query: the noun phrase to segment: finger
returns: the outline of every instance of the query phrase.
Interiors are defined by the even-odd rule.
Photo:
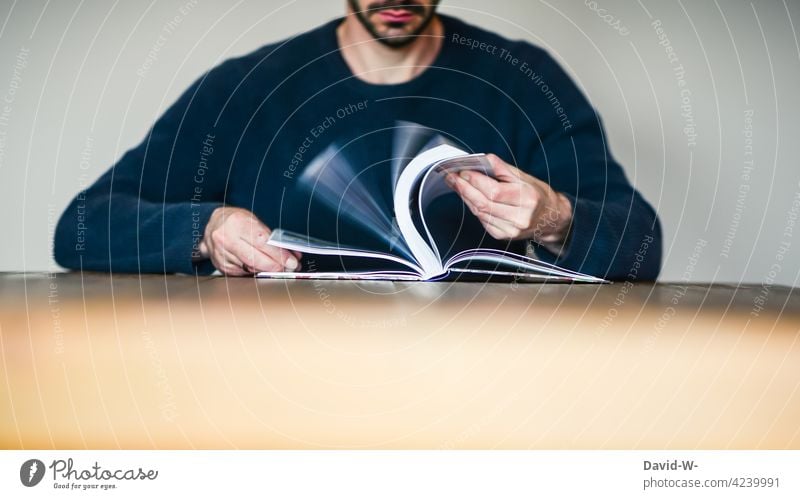
[[[479,211],[468,201],[464,200],[465,204],[481,223],[485,230],[494,238],[500,240],[507,240],[520,238],[521,233],[521,229],[505,221]]]
[[[291,271],[299,271],[301,267],[300,261],[303,255],[297,252],[265,244],[254,247],[260,252],[267,257],[279,263],[283,269]]]
[[[532,204],[532,197],[536,196],[535,190],[529,185],[525,183],[513,182],[500,182],[487,176],[477,172],[461,172],[460,177],[461,178],[483,194],[489,201],[514,206],[528,206]]]
[[[249,275],[252,274],[242,268],[242,263],[234,255],[227,251],[223,250],[219,250],[211,255],[211,260],[215,268],[227,276],[238,277]]]
[[[261,249],[251,245],[241,239],[236,246],[231,248],[231,252],[246,266],[256,272],[264,271],[269,272],[280,272],[285,270],[286,268],[283,262],[280,258],[280,254],[273,255],[262,252]]]
[[[480,212],[470,200],[466,198],[462,197],[462,200],[465,205],[469,210],[475,217],[479,217],[478,216]]]
[[[239,239],[245,240],[249,244],[256,246],[267,242],[271,233],[268,227],[261,222],[258,218],[248,212],[248,216],[241,216],[231,228]]]
[[[491,227],[496,229],[495,233],[491,233],[496,239],[509,240],[518,239],[521,235],[521,229],[506,221],[492,216],[488,214],[482,214],[479,219],[487,230]]]
[[[462,178],[457,177],[454,189],[461,197],[463,201],[467,204],[471,211],[476,217],[481,214],[489,211],[492,203],[487,199],[485,195],[469,183]]]
[[[247,237],[243,237],[247,242],[258,249],[268,246],[268,242],[272,233],[273,232],[261,223],[257,221],[257,224],[253,224]],[[302,252],[291,250],[284,250],[289,252],[291,255],[284,255],[283,261],[288,260],[289,256],[293,256],[298,262],[302,259]]]
[[[503,223],[504,226],[518,230],[523,230],[530,226],[533,214],[533,210],[528,208],[516,207],[495,203],[491,203],[487,205],[482,205],[479,209],[470,199],[463,199],[470,209],[473,214],[482,221],[491,220],[496,220]]]
[[[483,226],[492,237],[499,240],[510,240],[519,238],[521,235],[521,229],[505,220],[503,220],[486,213],[479,212],[476,216]]]
[[[469,183],[473,187],[482,193],[485,197],[491,201],[497,201],[497,197],[499,196],[501,183],[496,180],[481,173],[472,171],[463,171],[459,173],[459,178]]]
[[[497,240],[509,240],[513,239],[512,235],[503,227],[497,225],[488,220],[479,219],[483,227],[488,235]]]
[[[242,253],[237,253],[243,261],[257,270],[262,271],[299,271],[301,267],[300,261],[292,251],[265,244],[254,246],[250,245],[243,241],[240,250],[250,257],[250,259],[245,258]]]
[[[487,206],[491,203],[484,194],[461,176],[456,176],[454,180],[453,188],[465,201],[469,201],[478,211],[483,211],[489,207]]]
[[[273,246],[267,245],[271,232],[268,227],[252,215],[238,222],[239,235],[238,240],[247,246],[242,247],[237,243],[235,253],[256,271],[278,271],[289,270],[295,271],[300,269],[301,254]],[[274,261],[282,268],[274,270]],[[257,254],[252,254],[253,250]]]
[[[490,237],[497,240],[505,240],[507,239],[504,233],[493,225],[481,222],[486,234]],[[486,235],[483,236],[486,237]]]
[[[517,207],[494,203],[490,206],[488,211],[483,213],[484,215],[503,222],[509,226],[520,230],[524,230],[530,226],[534,217],[535,209],[526,207]]]
[[[211,256],[212,261],[216,264],[225,265],[229,265],[241,267],[242,263],[243,263],[235,254],[231,252],[230,247],[218,245],[214,249]]]
[[[521,170],[507,163],[494,154],[489,154],[486,156],[492,167],[495,178],[503,182],[518,183],[524,182],[527,175]]]
[[[535,209],[536,201],[528,200],[521,206],[517,206],[501,203],[493,202],[484,195],[481,191],[462,179],[457,180],[456,190],[461,196],[464,201],[468,201],[474,209],[474,213],[477,217],[480,213],[488,214],[494,217],[507,221],[510,225],[523,229],[529,225]]]

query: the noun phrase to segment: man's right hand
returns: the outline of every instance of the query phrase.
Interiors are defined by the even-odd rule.
[[[213,211],[205,230],[204,236],[199,246],[201,257],[210,259],[218,271],[230,276],[243,276],[261,272],[299,271],[301,254],[268,245],[267,240],[272,232],[254,214],[245,209],[230,207],[220,207]]]

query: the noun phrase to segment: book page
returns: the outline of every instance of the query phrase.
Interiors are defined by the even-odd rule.
[[[445,267],[449,270],[462,272],[466,270],[474,272],[501,273],[511,272],[527,278],[536,279],[546,278],[560,280],[566,280],[570,282],[603,283],[608,282],[603,279],[562,268],[536,259],[499,250],[488,249],[465,250],[455,255],[445,263]],[[458,268],[458,266],[471,263],[479,265],[485,264],[484,268],[478,269],[468,269]]]
[[[428,279],[444,273],[444,268],[438,254],[414,224],[414,214],[419,212],[419,199],[416,193],[422,179],[427,172],[445,160],[466,156],[465,152],[449,145],[441,145],[424,152],[419,155],[405,167],[398,180],[394,195],[394,209],[399,228],[405,241],[423,270],[423,278]]]
[[[440,261],[442,257],[429,226],[425,218],[425,211],[433,201],[443,195],[450,194],[454,192],[447,184],[445,180],[447,174],[457,174],[462,171],[475,171],[494,178],[493,170],[485,154],[468,154],[440,161],[426,172],[420,184],[418,191],[418,211],[425,235],[431,247]]]
[[[345,246],[335,243],[321,240],[279,229],[275,229],[268,240],[269,245],[289,250],[298,251],[305,254],[343,256],[369,258],[389,261],[401,264],[409,268],[415,275],[419,276],[423,274],[423,269],[414,262],[407,260],[395,255]],[[387,272],[393,276],[396,272]],[[341,274],[349,274],[347,271]]]
[[[262,272],[255,275],[259,278],[284,279],[311,280],[376,280],[399,281],[420,281],[420,276],[415,273],[393,272]]]

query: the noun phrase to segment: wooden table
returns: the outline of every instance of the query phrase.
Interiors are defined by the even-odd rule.
[[[115,449],[260,448],[588,449],[679,448],[800,449],[800,297],[793,289],[710,285],[541,285],[300,281],[88,274],[7,274],[0,276],[0,440],[3,448]]]

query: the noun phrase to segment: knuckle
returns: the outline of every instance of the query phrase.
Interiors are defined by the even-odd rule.
[[[211,233],[211,240],[214,244],[219,245],[224,245],[224,244],[226,240],[224,232],[218,230]]]
[[[237,225],[241,225],[246,223],[247,222],[249,217],[243,213],[239,211],[236,211],[230,215],[229,220],[233,223]]]

